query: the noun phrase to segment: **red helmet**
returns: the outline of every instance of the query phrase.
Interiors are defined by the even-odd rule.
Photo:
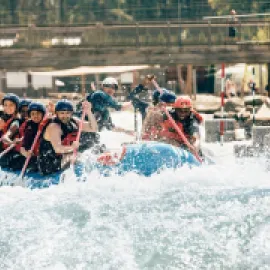
[[[179,97],[175,100],[175,101],[173,105],[172,106],[172,107],[177,108],[191,108],[192,106],[191,100],[189,98]]]

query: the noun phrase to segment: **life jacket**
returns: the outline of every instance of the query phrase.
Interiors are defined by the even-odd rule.
[[[203,120],[203,119],[199,113],[194,110],[192,110],[189,116],[183,120],[178,119],[177,115],[174,111],[170,112],[169,112],[171,116],[174,120],[179,129],[180,129],[185,137],[189,140],[190,140],[193,134],[192,133],[192,128],[195,120],[196,121],[200,124]],[[183,143],[182,137],[180,136],[169,119],[168,120],[165,114],[164,116],[164,120],[162,124],[162,130],[161,130],[159,135],[162,137],[175,140],[181,143]]]
[[[12,116],[5,121],[5,125],[1,133],[1,137],[2,137],[6,134],[13,122],[18,121],[19,121],[19,118],[14,115]],[[16,138],[20,138],[19,131],[17,132],[12,136],[11,140],[14,140]],[[3,142],[2,143],[2,150],[3,150],[9,147],[10,145]]]
[[[52,145],[50,141],[48,141],[44,138],[44,134],[47,127],[50,123],[57,123],[60,127],[62,131],[61,140],[61,144],[65,146],[68,146],[72,144],[76,140],[78,132],[78,124],[76,120],[72,118],[71,119],[69,123],[67,125],[62,123],[59,119],[55,117],[55,118],[49,120],[46,124],[43,130],[42,134],[38,143],[39,155],[45,156],[49,152],[54,155],[57,156],[61,156],[61,154],[57,154],[54,150]]]
[[[165,119],[163,123],[162,124],[162,129],[160,132],[159,136],[162,137],[169,139],[172,139],[177,141],[181,143],[183,143],[183,141],[181,137],[175,129],[170,120],[168,118],[166,121]],[[187,134],[184,133],[183,125],[181,122],[175,121],[176,124],[185,136],[188,137]]]
[[[19,128],[18,134],[18,138],[23,138],[24,136],[25,129],[27,125],[28,120],[24,120],[26,121],[22,122]],[[21,142],[17,144],[16,145],[14,149],[19,152],[20,152],[20,149],[22,145],[22,142]]]
[[[157,138],[160,134],[160,130],[158,130],[158,128],[154,126],[152,126],[144,132],[142,136],[142,140],[155,140],[155,138]]]
[[[18,118],[13,115],[13,117],[12,115],[9,119],[5,120],[3,121],[5,121],[5,125],[2,131],[2,136],[6,134],[9,129],[9,128],[14,121],[19,120],[19,118]]]
[[[32,140],[30,149],[26,149],[26,150],[30,150],[34,141],[36,136],[39,135],[34,147],[32,154],[34,156],[38,156],[39,152],[40,140],[41,135],[45,126],[49,123],[50,119],[51,118],[43,118],[43,120],[39,123],[37,128],[34,128],[34,124],[31,120],[27,120],[21,125],[19,130],[21,138],[22,137],[24,137],[23,141],[19,144],[19,149],[23,146],[24,140],[29,139],[29,133],[27,136],[26,133],[28,129],[31,129],[33,131],[35,131],[31,135],[34,137],[30,138]],[[28,138],[25,138],[26,137]]]
[[[65,146],[69,146],[75,141],[76,141],[78,133],[78,124],[76,120],[72,118],[68,124],[63,124],[58,118],[54,118],[53,121],[53,123],[55,123],[59,124],[62,131],[61,140],[61,144]]]

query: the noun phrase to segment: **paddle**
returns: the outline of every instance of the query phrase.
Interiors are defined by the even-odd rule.
[[[179,135],[181,139],[191,152],[196,158],[200,163],[202,163],[202,159],[201,158],[194,147],[192,146],[186,137],[181,130],[177,125],[175,121],[172,117],[168,111],[165,106],[162,109],[175,129]],[[152,81],[153,84],[160,93],[161,95],[163,91],[162,90],[154,79]]]
[[[25,161],[24,165],[19,176],[19,179],[22,180],[28,165],[30,160],[35,147],[36,147],[36,145],[44,128],[48,121],[48,115],[47,113],[39,125],[38,131],[35,137],[29,152],[30,153],[27,157]]]
[[[3,151],[1,152],[0,157],[1,158],[6,154],[12,150],[16,145],[15,143],[13,144],[12,144],[7,148]]]
[[[74,149],[73,152],[70,162],[70,166],[63,171],[65,172],[62,173],[59,181],[61,182],[65,182],[66,178],[75,180],[77,178],[75,172],[74,168],[75,162],[77,158],[78,153],[78,149]],[[83,127],[83,123],[85,119],[86,113],[86,107],[83,107],[82,109],[82,113],[81,118],[79,121],[79,126],[78,131],[75,142],[79,142],[81,135]]]
[[[81,117],[79,124],[79,127],[78,132],[76,138],[76,142],[79,142],[81,135],[83,127],[83,123],[86,115],[86,109],[84,106],[83,109]],[[77,149],[74,149],[73,154],[71,160],[71,165],[74,166],[75,161],[77,157]]]
[[[120,127],[114,127],[112,130],[112,131],[117,132],[121,132],[126,134],[130,136],[135,136],[134,131],[125,129]]]

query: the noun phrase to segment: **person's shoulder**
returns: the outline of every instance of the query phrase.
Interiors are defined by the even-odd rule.
[[[51,131],[56,130],[60,130],[61,128],[59,124],[55,122],[50,122],[49,124],[48,122],[47,129],[47,130]]]
[[[93,100],[101,98],[106,98],[110,97],[108,94],[101,90],[99,90],[95,91],[94,93],[92,93],[90,97],[91,97],[91,100]]]
[[[89,94],[89,95],[93,96],[92,95],[94,96],[97,95],[106,94],[104,91],[100,90],[97,90]]]

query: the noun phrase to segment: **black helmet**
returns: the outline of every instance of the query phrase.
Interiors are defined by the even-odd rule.
[[[12,93],[9,93],[5,95],[2,100],[2,105],[4,105],[4,101],[7,100],[8,100],[12,102],[16,105],[18,111],[19,107],[19,105],[20,101],[18,96]]]
[[[21,112],[22,108],[22,107],[27,106],[28,107],[31,102],[31,100],[27,99],[22,99],[21,101],[20,99],[19,108],[19,112]]]
[[[28,113],[30,116],[31,111],[38,111],[43,113],[43,116],[46,112],[46,109],[44,105],[42,103],[38,102],[32,102],[28,107]]]
[[[65,99],[61,100],[59,100],[56,104],[55,108],[55,112],[60,111],[68,111],[72,112],[74,111],[73,106],[71,102]]]

